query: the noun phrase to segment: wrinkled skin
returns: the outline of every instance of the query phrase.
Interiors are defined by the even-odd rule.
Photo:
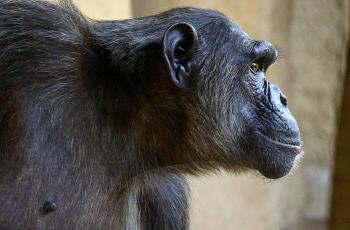
[[[202,105],[209,102],[213,104],[207,119],[215,122],[212,126],[217,128],[217,134],[215,142],[220,143],[227,148],[222,149],[222,153],[227,154],[229,162],[238,162],[244,166],[257,170],[269,178],[278,178],[287,174],[293,167],[295,160],[301,152],[301,143],[300,132],[296,121],[288,109],[286,98],[277,86],[267,81],[265,74],[266,70],[277,58],[277,51],[271,43],[253,40],[242,31],[239,27],[235,26],[232,33],[232,39],[240,43],[227,46],[234,52],[228,53],[223,48],[221,57],[226,56],[225,62],[228,66],[224,76],[216,76],[215,72],[203,83],[207,88],[211,87],[219,90],[205,90],[199,97]],[[250,68],[253,63],[260,64],[260,69],[254,73]],[[234,143],[231,150],[229,142]]]

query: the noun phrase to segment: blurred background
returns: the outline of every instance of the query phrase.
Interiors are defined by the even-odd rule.
[[[93,19],[126,19],[154,14],[174,7],[189,6],[217,9],[239,24],[254,38],[270,40],[280,49],[281,58],[268,73],[268,78],[279,85],[288,97],[291,110],[299,122],[303,136],[305,156],[299,167],[292,175],[277,181],[271,181],[254,174],[236,176],[225,172],[200,178],[190,178],[192,192],[191,209],[191,230],[200,230],[259,229],[276,230],[303,229],[307,230],[342,229],[350,229],[350,86],[350,60],[349,43],[350,21],[350,1],[346,0],[244,0],[82,0],[74,0],[84,14]]]

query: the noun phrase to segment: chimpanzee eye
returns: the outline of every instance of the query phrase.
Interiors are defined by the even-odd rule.
[[[252,63],[250,67],[250,70],[255,74],[261,70],[262,70],[262,66],[258,63]]]

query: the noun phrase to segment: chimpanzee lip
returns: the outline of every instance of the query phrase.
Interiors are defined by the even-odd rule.
[[[302,150],[301,145],[299,138],[294,138],[286,140],[283,141],[274,139],[258,131],[256,131],[256,134],[262,138],[264,140],[277,146],[287,148],[294,150],[293,153],[299,154],[301,151]]]

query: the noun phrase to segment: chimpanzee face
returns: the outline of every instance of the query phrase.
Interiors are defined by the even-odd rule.
[[[267,69],[277,58],[277,52],[275,48],[271,43],[264,41],[255,41],[247,37],[247,43],[246,52],[243,51],[240,55],[244,61],[237,64],[239,80],[243,83],[242,89],[241,100],[245,101],[240,107],[243,130],[240,141],[243,152],[249,156],[248,161],[253,165],[249,166],[258,170],[265,176],[271,178],[277,178],[286,175],[293,167],[295,159],[301,152],[301,143],[300,132],[296,121],[290,112],[287,105],[287,100],[285,96],[278,87],[267,80],[265,74]]]
[[[180,23],[172,26],[165,34],[163,48],[171,77],[176,85],[187,92],[192,98],[194,126],[190,135],[191,142],[204,158],[209,161],[218,162],[226,168],[247,168],[256,169],[265,176],[271,178],[278,178],[285,175],[292,169],[296,158],[301,154],[301,140],[298,125],[288,108],[286,98],[279,88],[267,80],[265,74],[270,65],[276,61],[278,53],[275,47],[270,42],[253,40],[238,26],[233,23],[225,25],[227,30],[211,28],[212,34],[207,34],[202,30],[197,31],[194,27],[185,23]]]

